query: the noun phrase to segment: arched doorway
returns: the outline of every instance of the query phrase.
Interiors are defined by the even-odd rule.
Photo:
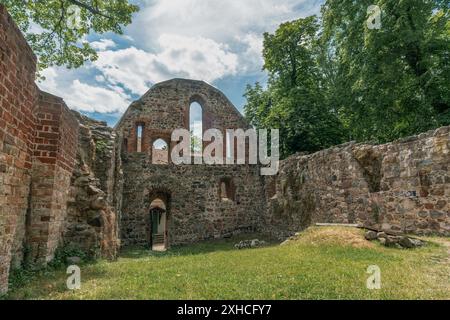
[[[168,215],[168,208],[167,203],[169,197],[163,196],[155,198],[151,203],[149,213],[150,222],[149,225],[149,242],[150,248],[154,251],[166,251],[168,247],[168,233],[167,229]]]

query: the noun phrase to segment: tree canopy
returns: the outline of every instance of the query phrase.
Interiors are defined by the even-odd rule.
[[[92,32],[99,33],[112,32],[120,34],[123,32],[123,26],[130,24],[133,13],[138,11],[138,7],[129,3],[125,0],[0,0],[0,3],[4,4],[23,33],[32,48],[39,59],[39,66],[41,70],[53,65],[64,66],[71,68],[78,68],[87,61],[97,60],[97,54],[85,37]]]
[[[270,74],[267,89],[258,84],[247,87],[245,113],[255,127],[280,128],[282,151],[285,156],[298,151],[312,151],[350,140],[384,142],[444,125],[450,125],[449,85],[450,81],[449,49],[450,42],[449,1],[423,0],[412,1],[402,0],[329,1],[323,4],[321,18],[310,17],[282,24],[274,34],[265,34],[263,55],[265,63],[263,68]],[[379,29],[370,29],[367,23],[369,17],[368,8],[375,3],[381,10],[381,25]]]

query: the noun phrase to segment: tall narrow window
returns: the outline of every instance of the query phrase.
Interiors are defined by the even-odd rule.
[[[152,150],[152,162],[153,164],[164,165],[169,163],[168,156],[169,158],[169,151],[168,144],[162,139],[158,139],[153,143]]]
[[[139,154],[140,153],[143,151],[142,145],[143,147],[143,126],[142,124],[138,124],[136,128],[136,150]]]
[[[194,157],[201,157],[203,150],[203,113],[201,105],[197,102],[193,102],[190,106],[190,125],[189,129],[191,134],[191,151]]]
[[[226,149],[226,159],[231,159],[232,157],[232,148],[231,150],[232,144],[232,136],[226,131],[225,147]]]

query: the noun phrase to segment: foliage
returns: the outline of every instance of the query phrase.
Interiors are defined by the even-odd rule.
[[[41,70],[53,65],[65,65],[70,68],[77,68],[87,61],[97,60],[97,54],[90,44],[85,40],[86,36],[93,32],[98,33],[112,32],[122,34],[122,27],[131,23],[132,14],[138,10],[137,6],[129,4],[127,0],[0,0],[0,3],[4,4],[25,36],[39,60],[39,66]]]
[[[101,153],[105,152],[106,148],[107,150],[108,145],[106,141],[102,140],[98,140],[97,142],[96,140],[96,151],[97,153]]]
[[[73,246],[58,247],[55,253],[54,259],[49,263],[49,267],[56,269],[60,268],[66,265],[67,263],[67,258],[72,257],[79,257],[82,261],[86,262],[91,260],[93,259],[93,255],[85,252],[85,251],[78,247],[71,245]]]
[[[314,16],[282,24],[275,33],[264,35],[264,68],[269,74],[268,88],[264,89],[258,84],[247,87],[245,113],[254,127],[280,127],[282,149],[284,156],[300,151],[312,151],[349,140],[385,142],[441,126],[450,124],[450,71],[449,56],[450,40],[449,2],[425,0],[413,1],[399,0],[362,0],[358,1],[326,1],[322,8],[322,16],[318,22]],[[367,8],[374,3],[382,9],[382,29],[369,29],[367,25]]]
[[[335,110],[325,103],[326,98],[322,87],[321,74],[319,67],[319,51],[317,46],[319,39],[319,25],[315,16],[282,24],[275,34],[264,34],[264,49],[263,54],[265,62],[264,68],[269,72],[269,80],[268,89],[264,90],[258,82],[254,87],[248,86],[245,95],[247,102],[245,109],[245,114],[252,124],[259,128],[279,128],[281,137],[280,143],[282,155],[286,156],[296,151],[316,151],[342,141],[344,131],[337,117]]]
[[[327,49],[334,52],[330,60],[338,66],[335,85],[336,89],[331,97],[340,111],[342,119],[351,130],[353,137],[359,140],[373,139],[379,142],[385,142],[440,126],[449,124],[450,100],[449,90],[450,76],[449,52],[450,44],[449,2],[430,0],[409,1],[401,0],[366,0],[354,2],[346,2],[342,5],[335,1],[328,1],[322,9],[324,30],[322,40]],[[380,30],[369,30],[366,25],[367,7],[372,4],[378,5],[382,12],[382,25]]]
[[[190,131],[191,139],[191,150],[193,154],[201,154],[202,152],[202,148],[203,142],[202,144],[202,139],[195,135],[193,130]]]

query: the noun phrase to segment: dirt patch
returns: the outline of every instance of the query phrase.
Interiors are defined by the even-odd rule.
[[[374,243],[367,241],[364,237],[363,231],[359,229],[355,228],[337,227],[311,227],[304,232],[299,235],[294,241],[311,245],[332,245],[349,246],[357,248],[373,248],[376,246]]]

